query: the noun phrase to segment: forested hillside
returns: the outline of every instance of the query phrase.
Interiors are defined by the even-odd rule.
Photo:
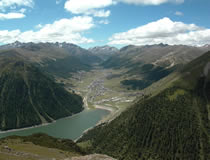
[[[91,130],[78,141],[83,144],[89,144],[87,149],[93,152],[104,153],[119,159],[122,160],[145,160],[149,159],[166,160],[171,160],[175,159],[184,160],[205,160],[210,159],[210,109],[209,104],[210,96],[210,69],[209,65],[210,59],[210,52],[209,52],[188,64],[180,73],[181,78],[173,83],[168,88],[156,95],[146,96],[140,100],[117,118],[111,122],[97,127]]]
[[[0,58],[0,122],[0,130],[5,130],[17,128],[21,128],[40,124],[48,122],[52,122],[54,120],[72,115],[79,112],[83,109],[83,105],[82,98],[76,94],[67,92],[63,87],[56,83],[50,78],[43,73],[37,68],[21,59],[17,58],[5,58],[4,56]]]

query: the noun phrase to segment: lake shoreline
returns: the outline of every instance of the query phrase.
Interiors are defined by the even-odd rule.
[[[110,114],[106,115],[106,117],[103,117],[97,124],[83,131],[82,135],[78,137],[78,138],[74,140],[75,143],[85,134],[90,130],[103,123],[105,123],[109,122],[109,119],[106,119],[107,115],[108,116],[113,113],[114,111],[114,109],[110,107],[106,107],[98,105],[94,105],[94,109],[99,109],[108,111],[109,113]],[[86,108],[89,109],[91,108]]]
[[[63,137],[64,139],[69,139],[73,140],[73,141],[77,139],[81,136],[82,136],[85,131],[90,129],[93,128],[98,125],[98,123],[102,120],[108,115],[110,114],[110,111],[100,108],[101,109],[97,108],[84,108],[83,111],[78,113],[71,116],[65,117],[54,121],[49,123],[46,123],[42,124],[29,127],[21,128],[17,129],[13,129],[5,131],[0,131],[0,137],[1,137],[0,139],[11,136],[16,135],[18,135],[15,133],[20,132],[24,132],[24,131],[28,132],[27,130],[31,131],[29,130],[33,129],[32,130],[37,128],[41,128],[47,126],[53,125],[55,123],[60,120],[70,119],[74,119],[75,117],[76,116],[84,112],[89,111],[99,110],[108,111],[106,115],[106,116],[102,117],[101,118],[98,122],[88,128],[83,130],[82,133],[78,134],[79,135],[74,138],[68,137],[70,138],[65,138]],[[31,135],[36,133],[36,132],[31,134],[29,135]],[[5,133],[8,136],[4,136]],[[41,131],[39,132],[37,132],[38,133],[42,133]],[[20,136],[24,136],[26,135],[22,135]],[[58,138],[62,138],[62,137],[58,137]],[[14,131],[14,135],[13,133]],[[51,136],[53,136],[52,134]]]
[[[8,133],[13,132],[26,130],[40,127],[50,125],[57,122],[59,120],[71,118],[77,115],[86,110],[86,108],[82,108],[84,109],[82,111],[77,113],[70,116],[65,117],[55,120],[54,120],[51,122],[47,123],[43,123],[41,124],[28,127],[20,128],[16,129],[12,129],[4,131],[1,131],[0,129],[0,134]]]

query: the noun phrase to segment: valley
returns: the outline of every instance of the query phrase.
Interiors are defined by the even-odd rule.
[[[65,88],[69,93],[74,94],[80,95],[83,99],[83,106],[85,109],[81,112],[72,116],[65,118],[57,120],[51,123],[45,123],[42,125],[29,128],[13,130],[10,130],[6,132],[0,132],[0,138],[1,138],[13,135],[27,136],[32,134],[41,132],[59,138],[69,138],[75,140],[82,135],[84,131],[95,126],[105,122],[108,122],[114,119],[118,116],[128,107],[134,102],[137,97],[141,97],[143,95],[143,91],[137,90],[129,90],[124,86],[120,82],[126,78],[126,76],[122,76],[125,70],[105,69],[98,65],[95,65],[93,70],[89,71],[82,71],[72,74],[72,76],[67,78],[63,77],[57,77],[56,80],[57,83]]]
[[[120,82],[126,78],[123,74],[124,70],[105,69],[100,66],[95,66],[94,69],[88,72],[81,72],[75,73],[72,77],[67,79],[63,78],[57,78],[57,82],[59,83],[63,83],[66,89],[75,91],[75,92],[83,97],[84,104],[85,108],[90,109],[96,108],[100,109],[104,109],[109,111],[112,113],[100,122],[103,122],[108,121],[113,119],[117,116],[129,106],[133,103],[137,96],[138,97],[139,97],[143,95],[143,91],[139,90],[129,90],[124,86],[120,83]]]
[[[210,20],[210,0],[55,0],[0,0],[0,160],[210,160]]]
[[[77,145],[82,150],[80,159],[98,159],[102,156],[104,160],[108,155],[120,160],[151,159],[189,159],[201,157],[202,160],[209,156],[208,152],[209,146],[209,75],[209,52],[204,54],[205,50],[201,47],[179,46],[173,46],[160,44],[143,46],[126,46],[119,50],[109,46],[97,47],[87,50],[73,44],[63,43],[17,43],[18,47],[10,48],[8,47],[0,51],[0,123],[1,127],[0,138],[8,137],[9,141],[0,143],[0,157],[9,156],[13,159],[17,155],[22,155],[21,160],[28,156],[32,159],[43,159],[41,156],[47,156],[50,147],[48,143],[37,146],[35,142],[25,144],[25,140],[20,142],[15,141],[22,138],[14,136],[27,136],[22,139],[38,138],[32,134],[42,133],[55,137],[54,141],[63,141],[58,138],[75,140],[66,147]],[[61,150],[53,150],[57,159],[74,158],[66,153],[60,155]],[[46,151],[45,155],[41,152],[42,148]],[[32,150],[24,150],[30,146]],[[57,148],[65,151],[65,148]],[[52,156],[47,158],[51,160]],[[191,146],[195,146],[193,150]]]

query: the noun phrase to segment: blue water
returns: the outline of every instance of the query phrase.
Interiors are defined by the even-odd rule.
[[[109,111],[105,110],[97,109],[92,109],[90,110],[85,110],[82,112],[78,114],[71,117],[66,118],[58,120],[55,122],[48,125],[36,127],[37,128],[30,128],[22,130],[16,131],[7,132],[3,133],[0,133],[0,138],[1,138],[13,135],[24,136],[30,135],[36,133],[45,133],[51,136],[59,138],[65,138],[74,140],[81,136],[83,132],[89,128],[94,126],[104,117],[109,114]]]

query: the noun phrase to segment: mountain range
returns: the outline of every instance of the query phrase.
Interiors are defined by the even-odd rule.
[[[0,130],[6,130],[26,127],[51,122],[57,119],[70,116],[83,110],[83,102],[82,97],[73,91],[69,91],[60,84],[56,82],[56,78],[68,79],[73,75],[82,71],[94,71],[95,68],[113,70],[117,73],[108,78],[111,79],[115,77],[120,77],[120,83],[125,89],[139,91],[144,93],[134,101],[134,104],[128,107],[118,116],[114,120],[103,123],[90,130],[81,137],[77,142],[77,146],[70,142],[58,143],[63,141],[45,137],[46,135],[38,135],[30,138],[40,140],[42,136],[51,141],[44,146],[48,148],[51,142],[55,142],[62,146],[69,143],[77,149],[72,151],[78,155],[93,153],[106,154],[120,160],[144,160],[148,159],[155,160],[205,160],[210,159],[210,103],[210,51],[210,46],[195,47],[182,45],[171,45],[163,44],[139,46],[130,45],[119,49],[112,47],[106,46],[84,49],[76,45],[67,43],[24,43],[16,42],[11,44],[0,46]],[[21,139],[21,145],[26,140]]]
[[[202,47],[196,47],[181,45],[174,45],[156,44],[158,45],[134,46],[131,45],[121,48],[118,53],[112,56],[107,60],[102,63],[102,66],[109,69],[112,68],[116,70],[125,70],[120,76],[124,77],[121,83],[129,88],[134,89],[143,89],[147,87],[153,83],[165,77],[174,71],[181,68],[186,64],[196,58],[200,56],[204,53],[210,49],[206,46]]]
[[[0,51],[7,52],[11,50],[14,51],[18,52],[24,59],[25,60],[35,65],[40,68],[44,71],[54,75],[61,76],[65,76],[68,74],[79,71],[80,70],[86,70],[84,71],[90,70],[92,64],[101,62],[100,58],[92,54],[88,51],[76,45],[67,43],[37,43],[39,44],[33,43],[21,43],[17,41],[17,42],[11,44],[5,45],[0,47]]]

